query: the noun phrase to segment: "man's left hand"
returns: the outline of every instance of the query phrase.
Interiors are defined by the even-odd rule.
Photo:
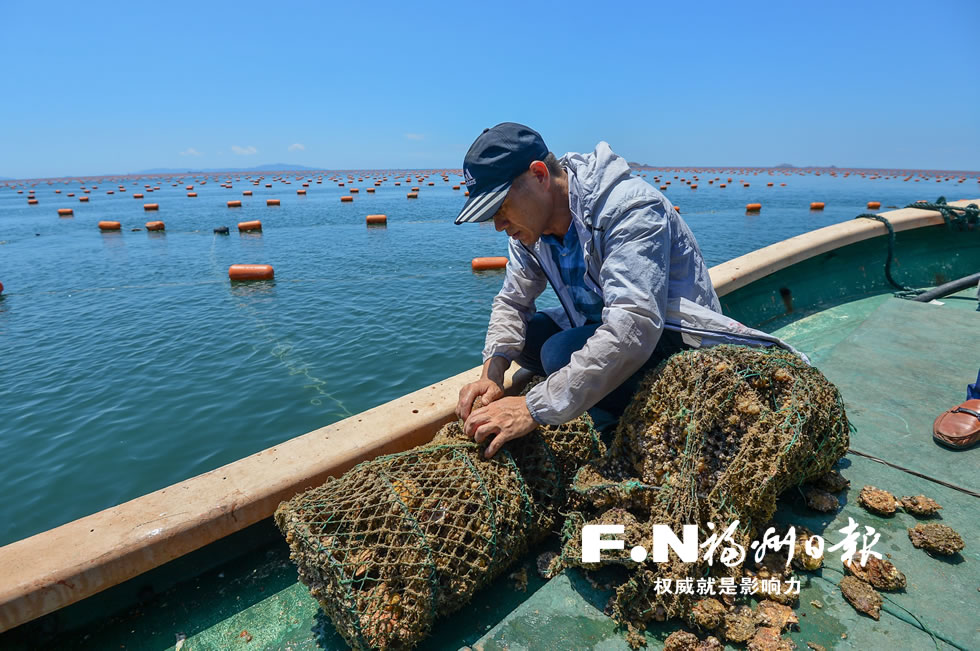
[[[534,430],[539,425],[531,416],[523,396],[502,398],[471,412],[464,424],[464,433],[479,443],[493,435],[493,439],[488,445],[485,451],[485,458],[491,458],[508,441],[524,436]]]

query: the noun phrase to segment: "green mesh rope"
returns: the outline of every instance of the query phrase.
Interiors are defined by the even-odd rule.
[[[300,577],[347,642],[355,648],[394,649],[413,647],[431,631],[435,619],[459,608],[546,535],[559,527],[568,481],[585,461],[604,450],[590,419],[586,416],[564,425],[543,427],[506,445],[492,460],[483,458],[484,447],[466,438],[458,421],[442,428],[431,444],[400,453],[381,456],[358,465],[343,475],[281,504],[274,516],[285,536]]]
[[[817,370],[787,351],[724,345],[678,353],[647,377],[624,415],[606,456],[579,469],[569,493],[570,512],[563,531],[564,543],[560,559],[563,566],[581,565],[581,528],[587,524],[625,524],[624,552],[604,552],[602,563],[626,566],[630,579],[617,588],[611,603],[614,618],[633,630],[653,620],[689,616],[695,596],[655,592],[657,578],[742,577],[743,567],[726,567],[717,560],[710,568],[702,559],[690,565],[672,557],[665,563],[636,565],[627,552],[637,543],[647,547],[651,524],[666,524],[678,532],[682,524],[695,524],[705,532],[710,521],[718,534],[736,520],[740,523],[732,535],[747,552],[758,528],[772,517],[779,494],[828,471],[847,451],[849,429],[843,402],[837,389]]]

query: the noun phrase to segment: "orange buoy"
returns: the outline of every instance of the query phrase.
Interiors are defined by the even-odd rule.
[[[280,204],[280,199],[267,199],[266,201],[266,205],[269,206],[279,206]]]
[[[419,192],[420,190],[420,188],[418,187],[412,187],[411,190],[413,192]]]
[[[165,226],[163,221],[150,221],[145,224],[147,231],[165,231]]]
[[[372,215],[366,215],[366,224],[371,225],[386,225],[387,219],[386,215],[382,214],[376,214]]]
[[[757,212],[761,211],[761,207],[762,207],[761,203],[750,203],[746,205],[746,212]]]
[[[152,204],[144,204],[144,207],[143,205],[145,211],[155,211],[159,210],[159,205],[155,203],[150,203]]]
[[[3,291],[3,285],[4,284],[0,283],[0,293],[4,292]]]
[[[253,231],[262,231],[262,225],[260,220],[251,221],[243,222],[238,223],[238,229],[240,232]]]
[[[879,209],[881,205],[880,202],[876,201],[869,201],[867,204],[867,208],[870,209]]]
[[[297,195],[306,195],[307,191],[304,189],[299,189],[296,191]]]
[[[823,210],[825,206],[824,202],[811,202],[810,207],[811,210]]]
[[[455,190],[459,190],[460,188],[460,186],[459,185],[455,185],[451,187],[453,188],[451,189]]]
[[[83,196],[79,197],[79,199],[80,202],[87,202],[89,201],[89,197],[87,196]]]
[[[478,271],[504,269],[506,266],[508,259],[507,257],[500,256],[498,257],[480,257],[472,259],[471,266],[473,271]]]
[[[192,185],[188,185],[184,188],[189,191],[192,190],[193,190],[194,186]]]
[[[679,214],[681,211],[680,207],[675,205],[673,207]]]
[[[371,193],[375,193],[376,188],[372,187],[370,187],[366,189],[366,192]]]
[[[29,204],[27,205],[36,205],[38,204],[38,200],[33,198],[29,198],[27,203]]]
[[[196,192],[188,192],[186,197],[193,198],[198,196]]]
[[[99,221],[98,224],[99,229],[103,231],[117,231],[121,229],[121,223],[118,221]]]
[[[231,201],[227,201],[227,207],[230,208],[236,207],[240,207],[243,205],[242,204],[241,200],[229,200]]]
[[[229,278],[233,281],[264,280],[270,280],[274,278],[274,269],[271,265],[253,264],[234,264],[229,267]]]
[[[349,188],[349,192],[353,194],[359,193],[359,188],[351,187],[353,188]]]
[[[253,192],[249,190],[246,190],[242,192],[243,196],[252,196]]]
[[[73,209],[67,208],[62,208],[57,210],[59,216],[62,217],[73,216]]]
[[[469,191],[465,191],[463,195],[468,197],[470,195]]]
[[[354,198],[353,199],[353,196],[346,195],[348,196],[343,196],[340,198],[341,202],[352,202]]]
[[[74,197],[75,195],[75,193],[67,193],[66,197]]]
[[[698,185],[696,184],[691,184],[690,187],[692,189],[697,189]]]
[[[135,199],[139,199],[144,198],[144,194],[142,193],[135,193],[131,196]]]
[[[411,192],[407,193],[407,198],[410,199],[417,199],[418,197],[418,193],[416,192]]]
[[[721,188],[725,188],[728,186],[724,183],[720,183],[719,186]]]

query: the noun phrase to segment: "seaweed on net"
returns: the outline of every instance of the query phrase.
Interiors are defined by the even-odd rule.
[[[776,508],[776,499],[784,490],[825,474],[846,452],[850,435],[841,394],[820,372],[784,350],[723,345],[677,353],[648,374],[620,422],[607,454],[579,469],[569,493],[571,513],[564,529],[563,566],[583,565],[580,545],[582,525],[607,521],[611,509],[625,509],[639,528],[649,533],[653,524],[665,524],[678,533],[684,524],[696,524],[703,536],[712,522],[718,534],[737,519],[740,523],[732,538],[747,551],[760,525],[769,521]],[[612,613],[620,622],[635,628],[655,619],[689,618],[696,596],[656,592],[657,579],[742,577],[741,565],[729,567],[715,559],[710,567],[701,555],[696,563],[684,563],[672,553],[666,563],[636,563],[628,558],[629,543],[620,558],[610,555],[609,561],[630,567],[630,579],[618,587],[612,601]]]
[[[560,524],[559,508],[565,503],[567,485],[582,463],[602,453],[601,443],[587,415],[564,425],[540,427],[530,434],[507,444],[492,460],[483,459],[483,447],[466,439],[459,421],[444,426],[429,445],[364,462],[341,476],[281,504],[275,514],[276,523],[284,534],[301,579],[352,648],[409,649],[428,635],[436,618],[457,609]]]

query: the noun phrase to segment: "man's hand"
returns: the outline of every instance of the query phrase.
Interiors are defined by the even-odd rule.
[[[508,441],[524,436],[534,430],[539,425],[532,417],[527,407],[525,398],[521,396],[500,398],[488,405],[472,411],[464,422],[464,433],[479,443],[493,435],[493,439],[488,445],[485,451],[485,458],[491,458]]]
[[[460,390],[459,399],[456,410],[457,417],[464,420],[469,417],[473,404],[477,397],[482,398],[483,405],[487,405],[503,397],[504,393],[502,387],[494,381],[484,377],[477,381],[466,385]]]

